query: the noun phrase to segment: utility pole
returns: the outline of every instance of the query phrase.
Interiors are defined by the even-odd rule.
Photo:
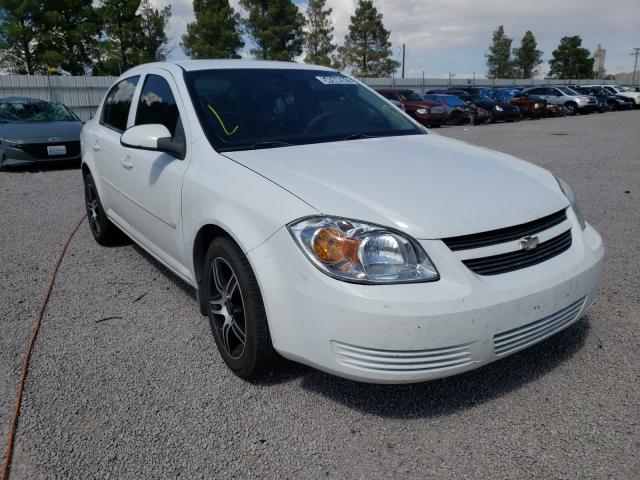
[[[404,80],[405,76],[405,45],[403,42],[402,47],[402,77]]]
[[[635,56],[635,60],[634,67],[632,84],[635,85],[636,83],[636,73],[637,69],[638,57],[640,54],[640,48],[633,48],[634,52],[629,55]]]

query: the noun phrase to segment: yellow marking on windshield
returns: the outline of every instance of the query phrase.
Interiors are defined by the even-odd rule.
[[[214,108],[210,105],[208,105],[209,108],[216,117],[223,129],[225,133],[229,136],[233,134],[238,130],[239,126],[237,125],[229,132],[225,126],[221,118]]]

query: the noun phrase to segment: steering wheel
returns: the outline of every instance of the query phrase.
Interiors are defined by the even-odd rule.
[[[336,112],[324,112],[317,115],[310,120],[303,131],[305,134],[310,132],[320,123],[324,124],[328,120],[336,116]]]

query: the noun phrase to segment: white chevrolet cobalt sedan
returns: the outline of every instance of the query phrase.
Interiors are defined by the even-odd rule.
[[[331,69],[291,63],[222,60],[147,64],[128,71],[115,82],[95,115],[82,129],[82,166],[90,228],[97,242],[107,246],[123,232],[196,290],[200,309],[209,319],[217,348],[228,367],[241,378],[256,377],[270,368],[277,354],[343,377],[365,382],[396,383],[425,381],[474,369],[541,341],[577,321],[592,305],[601,275],[603,248],[601,237],[582,217],[570,187],[550,172],[514,157],[434,135],[359,81]]]

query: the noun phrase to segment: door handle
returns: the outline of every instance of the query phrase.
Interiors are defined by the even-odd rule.
[[[100,146],[97,142],[92,145],[92,150],[96,152],[100,150]]]
[[[120,162],[123,167],[128,170],[131,170],[133,167],[133,163],[132,163],[127,159],[131,158],[127,156],[128,157],[125,157],[121,158]]]

